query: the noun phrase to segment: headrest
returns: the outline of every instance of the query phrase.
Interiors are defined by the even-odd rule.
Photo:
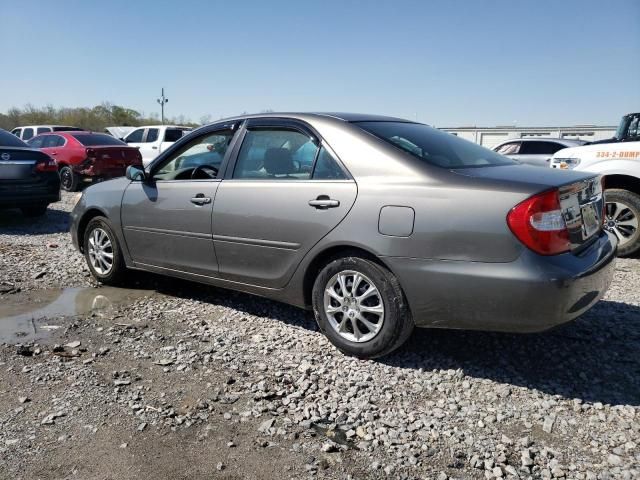
[[[264,158],[264,167],[267,173],[271,175],[284,175],[292,173],[295,173],[295,168],[290,150],[283,148],[270,148],[265,151]]]

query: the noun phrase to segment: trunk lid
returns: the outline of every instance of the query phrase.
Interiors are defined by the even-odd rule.
[[[0,147],[0,181],[13,181],[17,180],[28,181],[33,180],[36,173],[35,167],[38,162],[45,162],[50,160],[47,155],[37,150],[25,148]]]
[[[132,165],[141,165],[142,161],[140,153],[138,149],[134,147],[118,146],[99,146],[97,147],[87,147],[87,153],[88,157],[94,157],[97,164],[104,168],[125,167]]]
[[[485,180],[494,184],[496,188],[518,191],[530,195],[553,189],[557,190],[560,202],[561,211],[567,227],[572,251],[578,250],[593,240],[603,230],[604,206],[604,200],[601,177],[593,173],[570,170],[560,170],[522,165],[509,165],[492,167],[457,169],[453,172],[466,176]]]

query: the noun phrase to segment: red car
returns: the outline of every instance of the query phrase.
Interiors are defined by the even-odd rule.
[[[60,176],[61,186],[65,191],[76,191],[81,183],[86,180],[99,181],[120,176],[124,176],[127,166],[132,165],[142,166],[142,157],[138,148],[129,146],[125,143],[107,134],[97,133],[86,131],[73,131],[71,132],[59,132],[45,133],[32,138],[27,143],[32,147],[39,148],[57,161]]]

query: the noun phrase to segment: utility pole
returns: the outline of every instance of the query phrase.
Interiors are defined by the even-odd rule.
[[[161,95],[161,97],[157,99],[157,101],[161,106],[161,122],[164,126],[164,105],[168,102],[168,98],[166,98],[164,92],[164,88],[162,88]]]

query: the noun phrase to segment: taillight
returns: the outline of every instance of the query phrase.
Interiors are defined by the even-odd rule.
[[[38,172],[55,172],[58,170],[56,161],[54,159],[50,158],[46,160],[41,160],[37,162],[35,166],[35,170]]]
[[[529,198],[514,207],[507,216],[507,222],[511,230],[517,238],[529,248],[540,255],[554,255],[570,251],[569,233],[562,213],[558,194],[558,190],[550,190]]]

